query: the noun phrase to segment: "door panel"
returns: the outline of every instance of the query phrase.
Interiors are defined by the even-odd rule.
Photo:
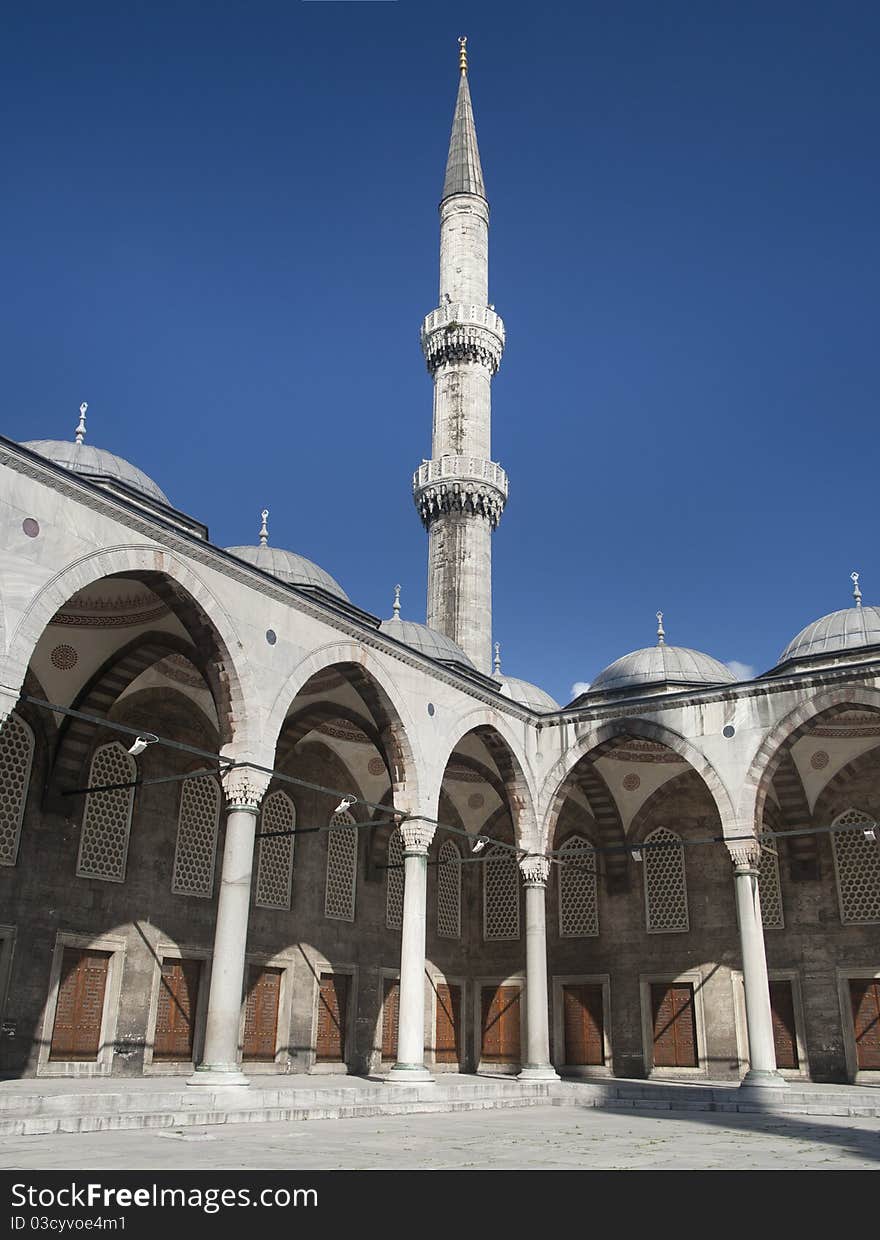
[[[273,1062],[275,1058],[277,1039],[277,1028],[282,970],[278,968],[251,966],[248,972],[248,990],[245,1009],[245,1023],[243,1047],[243,1059],[254,1061]]]
[[[193,1057],[194,1028],[201,974],[202,961],[189,959],[163,960],[161,972],[153,1053],[153,1060],[191,1061]]]
[[[604,1065],[603,1006],[602,985],[577,984],[563,986],[563,1005],[565,1065]]]
[[[698,1067],[693,985],[684,983],[667,984],[661,983],[651,985],[653,1041],[653,1062],[655,1067]]]
[[[110,953],[64,947],[59,988],[50,1051],[50,1060],[96,1061],[99,1052],[105,993]]]

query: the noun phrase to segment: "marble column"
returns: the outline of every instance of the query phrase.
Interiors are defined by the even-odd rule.
[[[760,845],[756,839],[728,846],[734,866],[735,895],[741,948],[750,1067],[741,1084],[747,1087],[785,1087],[786,1081],[777,1071],[758,880],[759,870]]]
[[[550,868],[550,861],[544,856],[531,855],[522,859],[519,864],[525,889],[526,943],[526,1058],[518,1077],[521,1080],[556,1080],[558,1076],[550,1061],[549,1020],[546,932],[546,889]]]
[[[260,804],[270,776],[243,765],[234,769],[224,779],[227,808],[225,839],[214,941],[204,1050],[201,1063],[187,1083],[194,1086],[247,1086],[250,1080],[241,1072],[238,1060],[239,1038],[256,822]]]
[[[434,824],[414,816],[403,822],[399,829],[404,844],[404,897],[400,977],[397,1061],[385,1079],[390,1083],[425,1083],[434,1080],[424,1064],[425,1050],[425,965],[427,853],[435,831]]]

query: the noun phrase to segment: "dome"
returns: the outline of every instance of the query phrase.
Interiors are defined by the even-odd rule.
[[[143,494],[164,504],[169,505],[168,498],[155,482],[139,469],[123,458],[103,449],[87,444],[68,441],[47,440],[25,441],[22,446],[75,473],[100,476],[125,483]]]
[[[824,616],[808,625],[788,644],[778,660],[780,665],[792,660],[835,654],[847,650],[855,650],[880,645],[880,606],[854,606]]]
[[[540,712],[548,712],[560,709],[559,704],[545,691],[533,683],[519,679],[505,676],[501,683],[500,690],[501,694],[518,703]]]
[[[280,580],[296,586],[317,587],[346,602],[350,601],[344,590],[325,570],[305,557],[290,551],[266,545],[252,546],[234,546],[226,548],[228,552]]]
[[[473,662],[451,638],[425,625],[410,621],[401,620],[398,615],[382,622],[379,631],[416,650],[435,660],[459,663],[475,670]]]
[[[732,683],[737,680],[728,668],[710,656],[692,649],[659,644],[624,655],[604,669],[591,683],[589,694],[615,692],[648,687],[672,689]]]

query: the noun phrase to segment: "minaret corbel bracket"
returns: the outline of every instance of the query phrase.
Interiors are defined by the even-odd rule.
[[[490,307],[450,302],[429,314],[423,322],[421,330],[421,344],[429,373],[434,374],[441,365],[458,362],[476,363],[485,366],[493,376],[499,370],[505,342],[505,329],[501,317]]]
[[[413,477],[414,500],[424,525],[428,529],[435,519],[447,513],[461,514],[480,517],[488,520],[493,530],[497,528],[507,500],[508,482],[506,473],[498,463],[471,457],[444,456],[436,460],[424,461]]]

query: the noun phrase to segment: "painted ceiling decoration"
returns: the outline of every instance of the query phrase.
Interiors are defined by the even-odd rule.
[[[680,755],[661,743],[648,740],[631,738],[623,741],[607,752],[603,752],[601,756],[616,761],[627,762],[660,763],[679,765],[684,764],[686,760]]]
[[[49,624],[60,626],[99,628],[112,628],[131,627],[157,621],[169,614],[169,609],[154,592],[135,583],[124,593],[119,593],[119,583],[113,583],[113,590],[103,593],[93,587],[89,587],[74,594],[53,617]]]

